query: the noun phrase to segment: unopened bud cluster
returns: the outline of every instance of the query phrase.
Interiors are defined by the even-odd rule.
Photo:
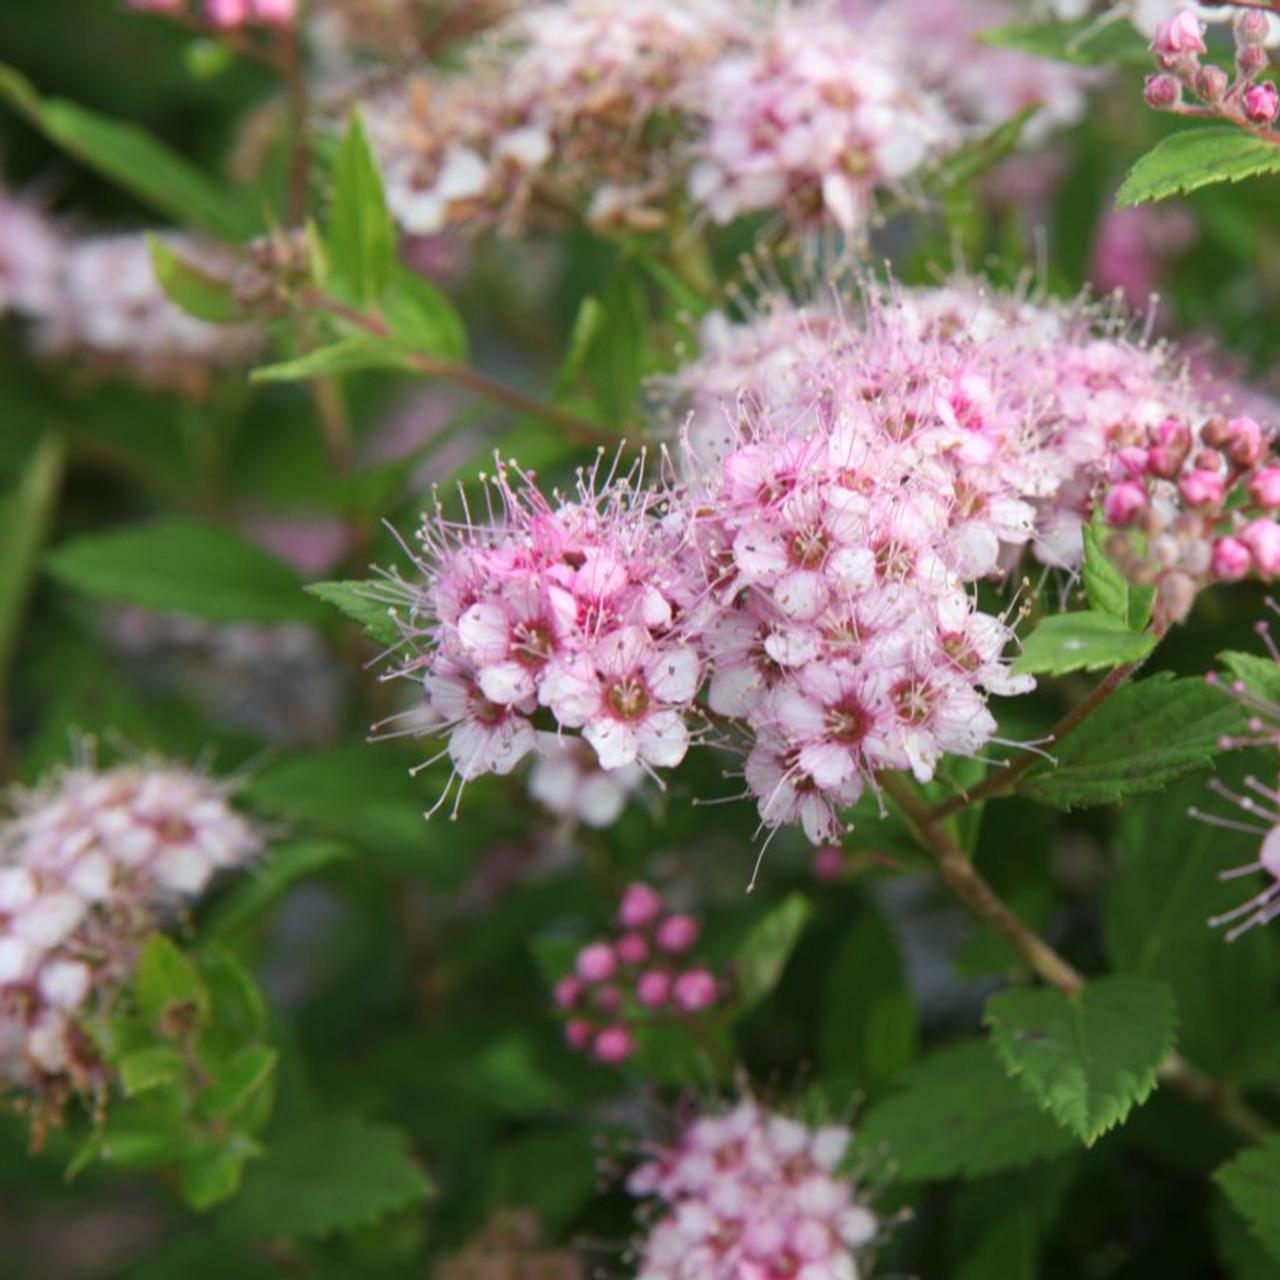
[[[700,932],[700,922],[693,916],[669,911],[661,895],[649,885],[637,881],[626,889],[616,914],[617,933],[609,939],[596,941],[582,948],[576,956],[574,971],[555,984],[554,996],[557,1007],[569,1017],[565,1025],[566,1044],[604,1064],[618,1065],[636,1053],[636,1028],[664,1016],[688,1017],[702,1014],[723,999],[722,983],[703,965],[684,966],[683,958],[694,947]]]
[[[687,1126],[674,1145],[658,1149],[629,1177],[628,1188],[635,1196],[656,1197],[663,1209],[642,1242],[637,1280],[858,1280],[863,1263],[880,1230],[879,1218],[862,1203],[852,1182],[837,1172],[846,1156],[853,1133],[839,1124],[813,1128],[747,1099],[726,1113],[702,1115]]]
[[[101,1087],[101,1068],[80,1018],[85,1012],[108,1005],[132,972],[142,941],[171,919],[184,902],[200,894],[219,870],[245,865],[262,851],[262,836],[228,804],[226,787],[209,776],[181,766],[147,762],[99,770],[82,766],[59,771],[33,790],[17,794],[14,815],[0,827],[0,1087],[31,1089],[55,1108],[71,1091],[90,1092]]]
[[[1200,58],[1207,50],[1204,25],[1195,12],[1186,9],[1160,23],[1151,46],[1161,72],[1147,78],[1144,94],[1147,104],[1153,108],[1200,116],[1210,114],[1269,137],[1280,109],[1280,94],[1273,82],[1258,80],[1270,62],[1265,46],[1272,38],[1276,17],[1254,9],[1243,9],[1236,16],[1233,25],[1236,47],[1233,74]],[[1189,105],[1183,95],[1194,101]]]

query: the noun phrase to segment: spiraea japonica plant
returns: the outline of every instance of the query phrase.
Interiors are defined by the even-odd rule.
[[[0,10],[0,314],[5,412],[0,437],[0,1273],[41,1279],[880,1280],[1280,1276],[1280,649],[1280,417],[1276,205],[1278,4],[990,0],[56,0]]]

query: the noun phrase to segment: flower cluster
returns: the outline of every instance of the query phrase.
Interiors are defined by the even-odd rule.
[[[201,893],[218,870],[244,865],[261,852],[261,835],[228,805],[225,787],[205,775],[175,764],[126,764],[100,772],[84,765],[60,771],[33,791],[17,795],[15,815],[0,828],[0,1080],[6,1086],[30,1087],[55,1102],[69,1090],[89,1090],[99,1083],[92,1043],[77,1021],[82,1013],[110,997],[130,977],[141,942],[186,900]]]
[[[129,6],[139,11],[202,21],[214,30],[225,31],[253,26],[268,27],[289,27],[297,18],[297,0],[128,0]]]
[[[48,313],[57,302],[59,273],[62,257],[62,241],[48,220],[34,204],[12,197],[0,189],[0,318],[11,311],[21,315],[39,315]]]
[[[681,968],[680,958],[694,946],[700,933],[700,923],[694,916],[668,911],[659,892],[639,881],[627,887],[616,914],[618,935],[610,941],[597,940],[578,951],[573,972],[557,982],[554,993],[556,1006],[568,1016],[564,1034],[568,1046],[613,1066],[631,1057],[637,1048],[633,1028],[667,1012],[686,1017],[706,1012],[722,998],[722,984],[703,966]]]
[[[657,1197],[664,1207],[643,1241],[638,1280],[770,1280],[774,1277],[792,1277],[796,1280],[858,1280],[860,1264],[879,1232],[879,1219],[859,1201],[855,1187],[836,1172],[846,1154],[852,1135],[847,1127],[833,1125],[814,1129],[747,1099],[726,1113],[700,1116],[685,1129],[675,1146],[660,1149],[629,1176],[628,1189],[636,1196]]]
[[[1151,47],[1162,72],[1147,78],[1143,96],[1150,107],[1186,115],[1217,117],[1274,141],[1278,138],[1274,125],[1280,110],[1280,93],[1273,82],[1258,79],[1270,63],[1265,45],[1274,41],[1276,17],[1252,8],[1239,11],[1232,24],[1236,43],[1234,76],[1214,63],[1202,63],[1200,55],[1206,52],[1204,24],[1192,9],[1183,9],[1158,25]],[[1199,105],[1184,103],[1183,94],[1188,93]]]
[[[544,733],[539,739],[538,752],[529,775],[530,795],[551,812],[563,818],[579,821],[590,827],[607,828],[617,820],[629,799],[643,783],[645,775],[641,765],[633,764],[610,770],[603,769],[592,749],[581,741]]]

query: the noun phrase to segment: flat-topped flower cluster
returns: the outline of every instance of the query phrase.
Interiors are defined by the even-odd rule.
[[[503,463],[490,480],[492,519],[456,524],[437,511],[421,531],[423,584],[395,587],[410,608],[400,615],[411,657],[392,673],[423,681],[430,725],[444,734],[457,778],[509,772],[551,732],[579,732],[606,771],[639,765],[650,772],[679,766],[694,739],[712,739],[744,753],[746,784],[766,828],[798,822],[815,845],[839,841],[847,810],[883,770],[910,770],[920,782],[931,780],[943,755],[978,755],[997,733],[988,697],[1026,692],[1033,680],[1010,670],[1010,619],[978,606],[976,583],[1009,578],[1028,556],[1069,571],[1081,561],[1083,526],[1100,502],[1118,523],[1136,523],[1144,507],[1116,470],[1153,467],[1151,448],[1174,420],[1196,424],[1195,476],[1222,476],[1212,503],[1184,480],[1148,503],[1183,540],[1153,539],[1134,570],[1157,582],[1157,626],[1183,616],[1197,587],[1214,578],[1275,574],[1269,433],[1251,419],[1217,417],[1218,390],[1196,383],[1171,351],[1133,339],[1095,307],[985,292],[974,280],[933,289],[912,291],[866,284],[854,300],[832,296],[804,306],[776,297],[745,323],[708,322],[702,356],[666,383],[673,418],[688,414],[683,443],[655,485],[597,463],[572,494],[547,494]],[[1235,513],[1244,561],[1223,571],[1221,539],[1205,512],[1224,518],[1223,496],[1243,484],[1257,508]],[[1196,528],[1207,540],[1201,577],[1188,577]]]

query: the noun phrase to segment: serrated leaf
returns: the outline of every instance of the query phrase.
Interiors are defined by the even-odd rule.
[[[347,1115],[320,1119],[274,1140],[263,1157],[248,1168],[241,1195],[220,1214],[220,1227],[232,1238],[316,1238],[365,1226],[428,1198],[431,1185],[410,1152],[406,1135],[398,1128]]]
[[[199,227],[223,239],[244,240],[261,230],[261,218],[250,202],[234,189],[211,179],[143,130],[59,99],[42,99],[30,82],[11,68],[0,65],[0,92],[54,143],[176,221]]]
[[[278,1060],[277,1052],[268,1046],[248,1045],[234,1055],[221,1070],[217,1079],[199,1098],[198,1113],[206,1119],[230,1120],[244,1110],[256,1096],[268,1088],[272,1081]]]
[[[240,1188],[246,1162],[262,1154],[263,1146],[248,1135],[232,1132],[226,1140],[207,1150],[193,1154],[183,1161],[179,1169],[179,1190],[187,1205],[198,1212],[204,1212],[235,1195]]]
[[[217,905],[204,928],[205,936],[228,934],[242,927],[282,897],[295,882],[349,856],[350,852],[343,844],[318,840],[299,840],[275,845],[265,859],[253,865]]]
[[[1017,1085],[1006,1077],[989,1045],[978,1040],[936,1052],[910,1069],[904,1077],[904,1089],[870,1108],[858,1133],[857,1148],[869,1156],[885,1156],[896,1179],[907,1181],[943,1180],[960,1174],[975,1176],[1023,1166],[1061,1155],[1073,1148],[1073,1139],[1049,1119]]]
[[[149,234],[147,239],[156,280],[169,300],[187,314],[207,323],[226,324],[243,318],[229,282],[209,274],[183,258],[160,238]]]
[[[1112,668],[1143,659],[1154,647],[1157,639],[1152,635],[1132,632],[1127,624],[1106,613],[1087,611],[1054,615],[1044,618],[1023,642],[1022,650],[1013,664],[1014,673],[1059,675],[1075,671],[1093,671]]]
[[[980,41],[993,46],[1012,49],[1029,55],[1090,66],[1126,64],[1146,67],[1151,64],[1152,56],[1147,41],[1125,20],[1100,21],[1095,15],[1079,20],[1008,24],[986,30],[979,35]]]
[[[1127,977],[1110,977],[1091,982],[1072,998],[1055,989],[1009,990],[989,1000],[985,1017],[998,1059],[1045,1111],[1088,1145],[1120,1122],[1156,1088],[1156,1069],[1173,1048],[1176,1012],[1172,991],[1163,983]]]
[[[392,268],[387,285],[381,297],[379,309],[395,340],[412,351],[454,362],[467,359],[468,343],[465,325],[457,310],[445,294],[420,275],[396,263]]]
[[[305,595],[299,575],[253,543],[232,532],[192,520],[172,518],[71,539],[55,547],[44,559],[48,572],[61,583],[98,599],[198,617],[211,621],[313,622],[324,617],[323,607]]]
[[[295,358],[256,368],[250,373],[250,382],[257,383],[303,381],[319,377],[371,370],[395,370],[409,368],[408,353],[392,343],[364,334],[356,334],[315,349]]]
[[[1155,587],[1133,587],[1106,553],[1102,542],[1109,531],[1105,525],[1093,523],[1085,526],[1083,531],[1084,549],[1082,573],[1084,589],[1091,610],[1105,614],[1124,624],[1130,631],[1141,632],[1150,620],[1155,598]]]
[[[174,1047],[166,1045],[155,1045],[129,1052],[116,1064],[125,1096],[134,1097],[156,1088],[175,1083],[183,1079],[187,1070],[183,1057]]]
[[[333,199],[328,246],[331,265],[352,301],[363,306],[380,295],[390,276],[396,253],[396,231],[387,206],[380,173],[367,138],[360,113],[353,110],[333,167]]]
[[[194,964],[169,938],[157,933],[149,939],[140,956],[133,986],[134,994],[140,1012],[148,1024],[154,1028],[176,1017],[200,1022],[206,1018],[210,1009],[209,993]]]
[[[1252,693],[1265,700],[1274,702],[1280,700],[1280,665],[1270,659],[1246,652],[1228,651],[1219,655],[1219,659],[1231,674]]]
[[[1275,1261],[1280,1262],[1280,1135],[1272,1135],[1258,1147],[1244,1152],[1216,1172],[1214,1177],[1235,1209],[1248,1224],[1255,1237],[1264,1247]]]
[[[1236,127],[1188,128],[1166,137],[1137,161],[1121,185],[1116,196],[1117,207],[1123,208],[1180,194],[1185,194],[1215,183],[1232,182],[1280,171],[1280,148]]]
[[[804,895],[796,893],[789,896],[753,926],[736,951],[734,957],[739,1007],[743,1011],[749,1010],[767,997],[777,984],[812,912],[812,905]]]
[[[1167,673],[1161,673],[1121,689],[1057,747],[1052,749],[1057,762],[1035,767],[1019,782],[1018,792],[1034,800],[1063,808],[1111,803],[1125,796],[1160,790],[1179,776],[1208,765],[1221,749],[1221,737],[1241,727],[1243,714],[1237,704],[1202,679],[1175,679]]]
[[[401,630],[390,615],[390,606],[379,594],[380,583],[374,582],[347,581],[329,581],[309,584],[306,591],[332,605],[348,617],[360,624],[373,639],[385,647],[395,646],[401,638]]]

